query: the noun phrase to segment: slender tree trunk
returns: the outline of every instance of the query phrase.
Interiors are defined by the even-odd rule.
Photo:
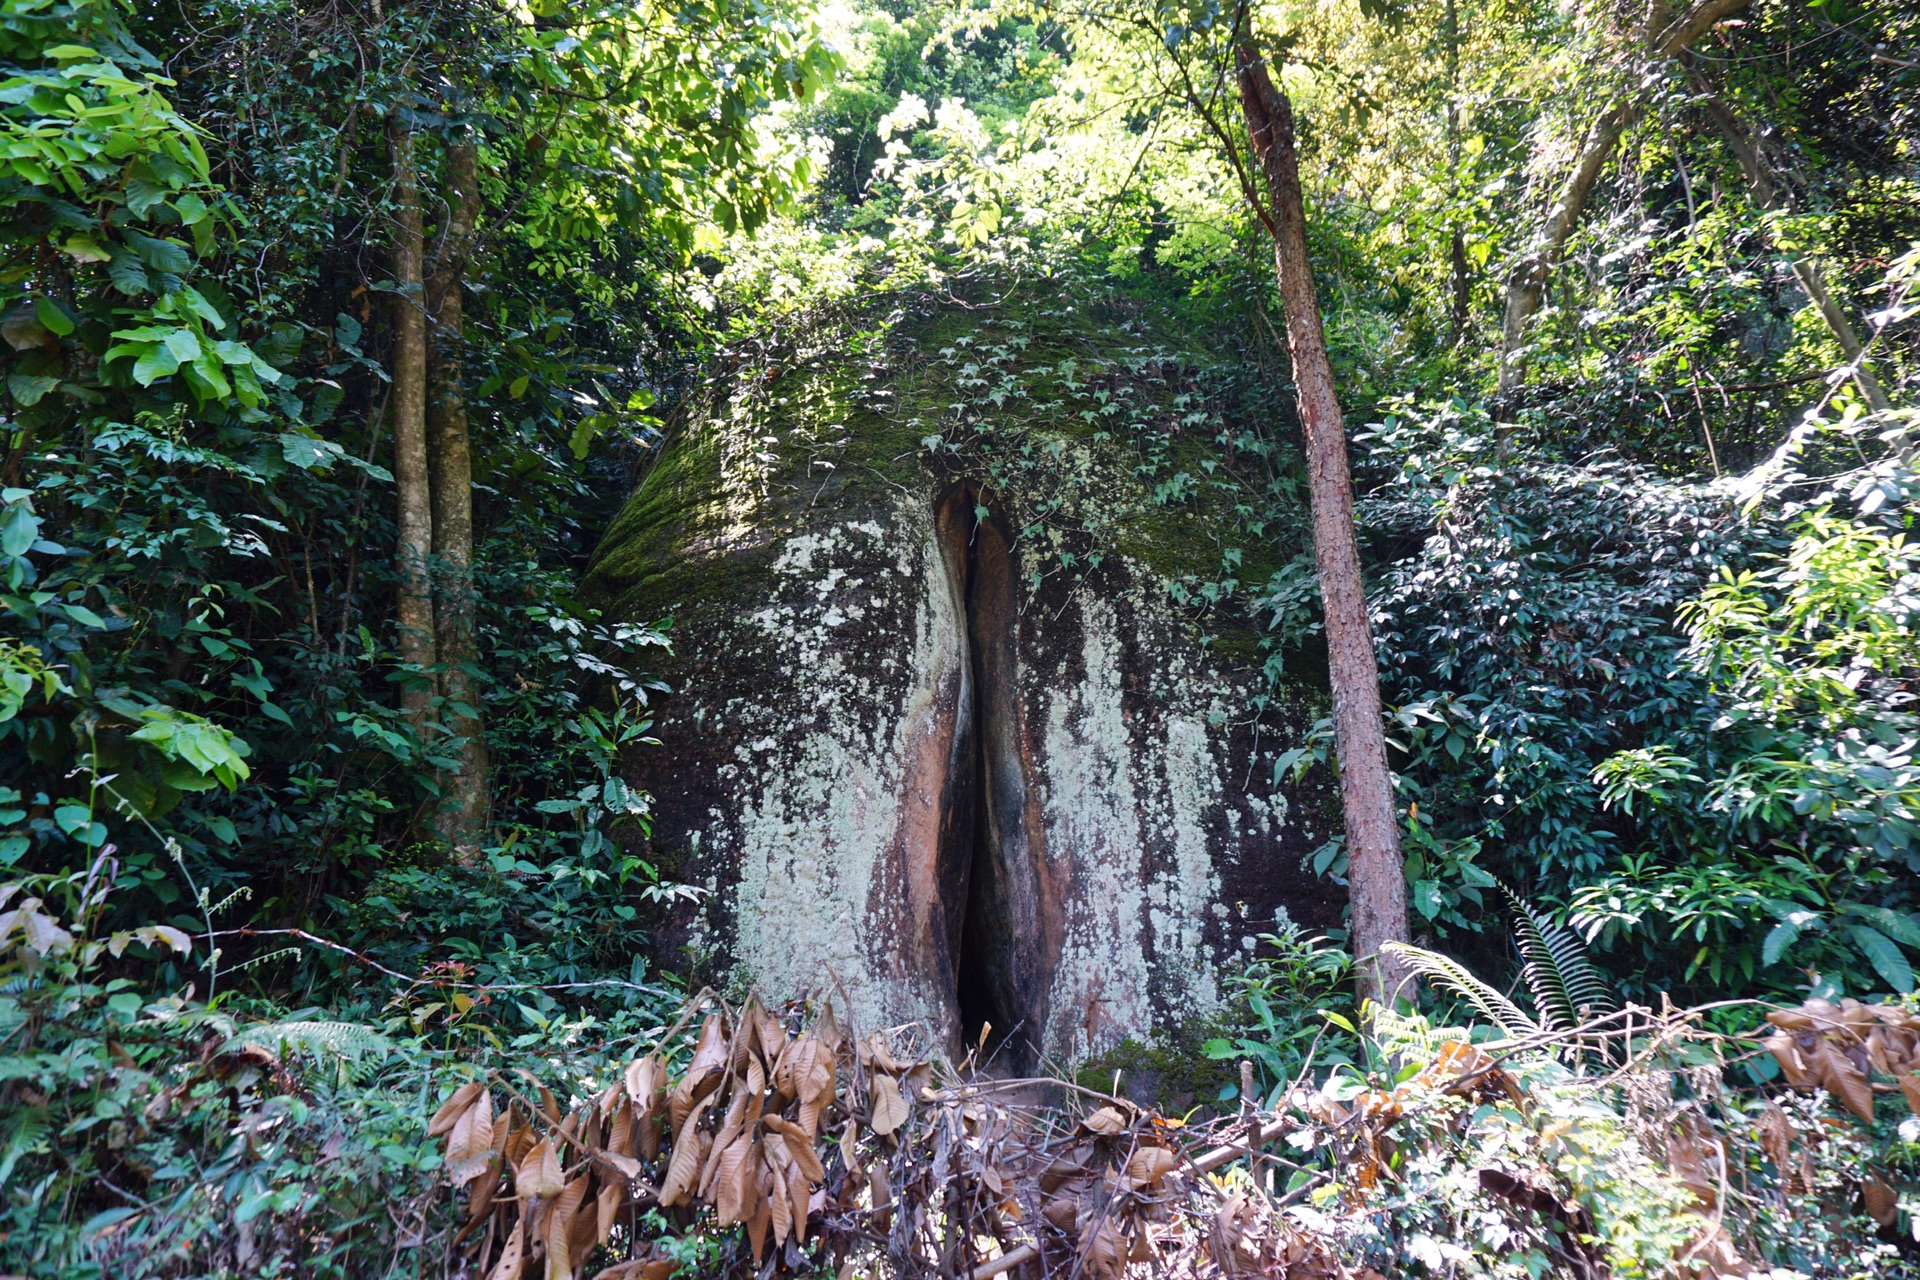
[[[1447,96],[1446,113],[1449,150],[1449,199],[1458,202],[1463,146],[1459,83],[1459,48],[1461,42],[1457,0],[1446,0],[1442,31],[1447,67]],[[1464,342],[1471,317],[1471,272],[1465,244],[1465,235],[1456,213],[1449,239],[1449,273],[1451,298],[1449,347],[1457,348]]]
[[[1827,289],[1819,261],[1809,254],[1792,254],[1790,266],[1804,293],[1820,313],[1850,365],[1856,385],[1874,412],[1885,412],[1892,406],[1886,392],[1867,364],[1865,347],[1847,314]],[[1756,204],[1763,210],[1783,209],[1787,204],[1771,178],[1768,165],[1755,138],[1726,103],[1713,95],[1705,79],[1696,72],[1693,79],[1703,95],[1702,106],[1736,157]]]
[[[1594,185],[1623,132],[1637,114],[1637,108],[1623,100],[1612,105],[1592,126],[1532,248],[1514,263],[1508,278],[1498,389],[1505,392],[1523,383],[1527,374],[1524,347],[1526,326],[1540,307],[1547,283],[1572,233],[1578,225]]]
[[[1524,352],[1527,326],[1539,308],[1547,284],[1573,231],[1578,227],[1594,185],[1622,136],[1640,115],[1640,103],[1629,95],[1613,100],[1589,130],[1543,226],[1531,247],[1514,262],[1509,274],[1497,390],[1509,391],[1525,382],[1527,364]],[[1682,53],[1718,22],[1744,6],[1748,0],[1701,0],[1675,18],[1661,0],[1650,0],[1642,46],[1648,62],[1657,62]]]
[[[399,656],[412,671],[402,686],[401,705],[418,736],[427,733],[432,681],[427,672],[436,662],[430,571],[432,520],[426,432],[427,339],[423,275],[424,235],[412,134],[402,122],[390,116],[388,126],[394,183],[394,225],[391,268],[395,280],[391,402],[394,436],[394,471],[397,505],[396,573]]]
[[[457,847],[477,847],[486,826],[488,805],[488,763],[480,701],[472,670],[476,660],[473,515],[470,440],[463,384],[464,325],[463,282],[480,205],[476,143],[469,137],[451,141],[447,148],[447,220],[440,235],[426,292],[431,323],[429,351],[428,442],[432,480],[435,583],[434,598],[437,652],[444,671],[441,688],[446,700],[445,724],[458,740],[458,770],[442,777],[443,797],[433,825],[440,836]]]
[[[1276,272],[1286,316],[1288,342],[1307,454],[1314,544],[1323,605],[1349,871],[1352,950],[1359,963],[1361,991],[1377,999],[1401,991],[1411,977],[1401,964],[1379,950],[1383,942],[1409,940],[1405,882],[1385,739],[1376,662],[1358,552],[1346,441],[1308,255],[1291,108],[1252,49],[1242,44],[1236,54],[1239,87],[1248,130],[1268,186]]]

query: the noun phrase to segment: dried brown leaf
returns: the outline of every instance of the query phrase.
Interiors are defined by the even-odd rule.
[[[1829,1041],[1823,1039],[1816,1048],[1813,1063],[1821,1085],[1841,1101],[1846,1108],[1869,1124],[1875,1118],[1872,1091],[1864,1073]]]
[[[720,1014],[710,1014],[703,1024],[699,1041],[680,1086],[687,1091],[689,1102],[697,1102],[718,1087],[727,1068],[729,1049]]]
[[[781,1057],[788,1045],[788,1040],[783,1020],[761,1007],[758,1012],[756,1032],[757,1047],[764,1061],[770,1069]]]
[[[525,1235],[525,1218],[515,1222],[507,1239],[501,1255],[494,1267],[488,1274],[487,1280],[521,1280],[526,1260]]]
[[[851,1173],[859,1177],[864,1177],[864,1168],[858,1156],[857,1135],[857,1120],[853,1117],[849,1117],[842,1128],[838,1146],[844,1167]]]
[[[685,1201],[691,1194],[703,1164],[703,1154],[698,1135],[698,1125],[709,1103],[706,1098],[693,1106],[674,1142],[671,1160],[660,1191],[659,1202],[662,1207],[672,1207]]]
[[[911,1113],[910,1106],[901,1092],[898,1082],[894,1077],[881,1071],[876,1071],[870,1076],[869,1085],[872,1105],[869,1126],[873,1133],[883,1137],[893,1134],[905,1124]]]
[[[742,1135],[744,1127],[734,1119],[725,1120],[708,1149],[696,1187],[697,1198],[712,1200],[715,1195],[714,1187],[724,1157]]]
[[[1077,1232],[1080,1213],[1080,1205],[1077,1195],[1063,1194],[1048,1199],[1042,1206],[1042,1216],[1057,1229],[1070,1235]]]
[[[1781,1178],[1790,1183],[1793,1175],[1791,1160],[1792,1129],[1786,1114],[1777,1107],[1769,1106],[1761,1117],[1758,1128],[1761,1148],[1766,1157]]]
[[[664,1064],[658,1054],[650,1054],[628,1064],[624,1072],[624,1092],[636,1110],[636,1114],[646,1115],[657,1103],[665,1083],[666,1073]]]
[[[869,1037],[862,1047],[861,1057],[864,1064],[877,1071],[883,1072],[896,1078],[905,1075],[912,1067],[913,1063],[898,1059],[893,1055],[885,1032],[877,1032]]]
[[[479,1082],[469,1082],[460,1086],[449,1099],[438,1108],[431,1119],[427,1131],[427,1137],[440,1137],[450,1133],[461,1116],[483,1092],[483,1085]]]
[[[751,1189],[753,1184],[750,1165],[755,1146],[749,1134],[738,1134],[721,1150],[716,1142],[717,1158],[714,1162],[716,1172],[710,1189],[718,1223],[724,1225],[746,1220],[751,1214]]]
[[[1789,1085],[1796,1088],[1807,1087],[1813,1083],[1811,1069],[1801,1055],[1794,1036],[1778,1031],[1763,1042],[1765,1048],[1771,1052],[1780,1065],[1783,1076]]]
[[[1170,1149],[1159,1147],[1147,1147],[1137,1151],[1127,1165],[1126,1173],[1135,1189],[1150,1187],[1177,1167],[1178,1159]]]
[[[641,1162],[631,1157],[607,1150],[595,1153],[596,1158],[611,1169],[621,1178],[630,1182],[642,1177],[643,1169]]]
[[[624,1185],[616,1182],[603,1185],[597,1193],[595,1217],[596,1225],[593,1242],[595,1246],[605,1244],[618,1220],[618,1216],[627,1196]]]
[[[786,1149],[793,1162],[811,1182],[820,1183],[825,1181],[825,1171],[814,1149],[812,1136],[799,1126],[776,1115],[768,1115],[762,1120],[768,1129],[787,1138]]]
[[[1123,1280],[1129,1248],[1112,1217],[1102,1219],[1084,1234],[1079,1260],[1081,1272],[1092,1280]]]
[[[1081,1123],[1081,1128],[1088,1132],[1103,1136],[1112,1136],[1128,1129],[1128,1122],[1119,1110],[1110,1106],[1103,1106],[1085,1118]]]
[[[773,1239],[777,1244],[787,1239],[792,1232],[792,1203],[786,1192],[786,1184],[769,1153],[762,1165],[760,1182],[770,1210]],[[782,1142],[778,1137],[767,1139],[766,1145]]]
[[[564,1187],[562,1167],[550,1140],[542,1139],[531,1147],[516,1170],[515,1185],[517,1194],[524,1198],[551,1198],[559,1195]]]
[[[490,1093],[481,1088],[462,1112],[456,1117],[449,1131],[445,1161],[449,1178],[456,1187],[463,1186],[493,1167],[495,1127]]]
[[[737,1077],[744,1075],[749,1058],[753,1055],[756,1044],[761,1007],[758,995],[750,997],[747,1005],[741,1012],[734,1028],[729,1046],[725,1068],[727,1075]]]
[[[790,1161],[786,1175],[784,1191],[789,1201],[793,1237],[796,1243],[805,1244],[810,1198],[808,1179],[797,1161]],[[776,1188],[775,1196],[782,1193]]]
[[[566,1185],[556,1198],[545,1218],[543,1231],[546,1255],[545,1280],[570,1280],[574,1269],[571,1236],[573,1225],[585,1198],[588,1178],[578,1177]]]
[[[1869,1176],[1862,1179],[1861,1194],[1867,1214],[1878,1226],[1885,1227],[1891,1225],[1897,1216],[1899,1199],[1895,1190],[1875,1177]]]
[[[1059,1157],[1050,1163],[1039,1175],[1039,1184],[1044,1194],[1051,1195],[1068,1182],[1087,1177],[1090,1171],[1082,1164]]]
[[[756,1197],[754,1211],[747,1223],[747,1232],[756,1266],[760,1263],[764,1253],[768,1229],[772,1221],[771,1199],[761,1187],[761,1194]]]

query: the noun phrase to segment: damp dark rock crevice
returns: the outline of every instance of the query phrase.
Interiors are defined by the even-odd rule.
[[[1030,780],[1018,685],[1018,595],[1012,542],[972,485],[960,485],[936,505],[937,529],[965,649],[943,820],[941,887],[958,1031],[967,1049],[982,1045],[995,1066],[1015,1070],[1031,1067],[1040,1052],[1051,954],[1057,954],[1060,922],[1045,872],[1044,837]]]

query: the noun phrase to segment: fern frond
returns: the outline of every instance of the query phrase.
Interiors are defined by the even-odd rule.
[[[0,1188],[4,1188],[10,1179],[19,1160],[35,1148],[49,1129],[48,1112],[46,1107],[14,1106],[10,1117],[0,1121],[0,1139],[4,1140],[0,1148]]]
[[[371,1027],[347,1022],[294,1020],[248,1026],[238,1031],[229,1042],[229,1047],[256,1045],[281,1053],[304,1052],[319,1059],[334,1058],[356,1063],[367,1057],[381,1058],[394,1051],[391,1040]]]
[[[1609,1012],[1613,1007],[1612,998],[1579,939],[1504,885],[1501,889],[1515,909],[1516,941],[1525,963],[1523,975],[1544,1026],[1549,1030],[1571,1029],[1595,1014]]]
[[[1381,948],[1400,959],[1431,982],[1449,989],[1464,998],[1506,1035],[1518,1038],[1540,1033],[1544,1029],[1509,998],[1474,975],[1458,962],[1444,955],[1405,943],[1387,942]]]

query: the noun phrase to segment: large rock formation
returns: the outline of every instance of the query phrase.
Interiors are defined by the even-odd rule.
[[[709,893],[681,939],[733,980],[776,997],[841,989],[863,1027],[920,1020],[955,1047],[991,1024],[1008,1060],[1078,1056],[1217,1007],[1222,962],[1282,918],[1321,927],[1338,921],[1336,890],[1302,872],[1302,856],[1327,837],[1326,797],[1275,788],[1272,757],[1298,742],[1312,709],[1262,695],[1252,629],[1229,609],[1199,610],[1194,596],[1231,598],[1221,567],[1262,557],[1236,543],[1230,496],[1183,498],[1210,452],[1206,356],[1155,348],[1142,325],[1083,306],[972,309],[912,298],[890,313],[810,318],[776,345],[737,354],[692,403],[595,558],[587,589],[613,618],[672,618],[678,651],[660,673],[677,691],[659,706],[659,746],[631,756],[628,780],[656,797],[650,856]]]

